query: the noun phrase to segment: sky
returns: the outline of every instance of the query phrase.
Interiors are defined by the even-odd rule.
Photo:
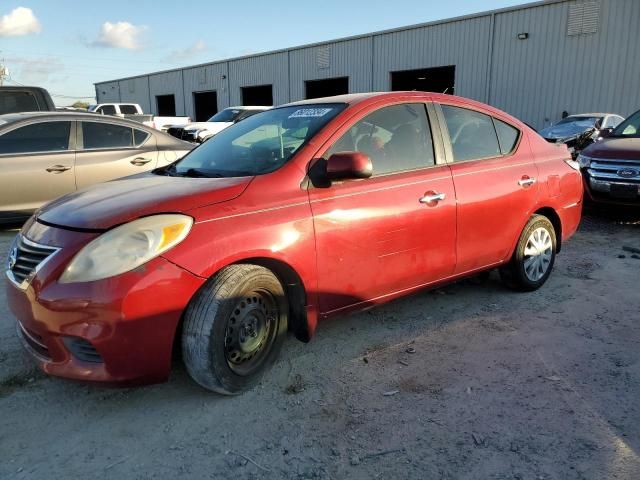
[[[192,0],[188,2],[140,0],[77,1],[67,0],[0,0],[0,61],[10,70],[7,85],[25,84],[46,87],[58,105],[68,105],[79,99],[92,100],[95,93],[93,84],[97,82],[305,44],[474,13],[526,3],[521,0],[449,0],[443,1],[409,0],[321,0],[317,4],[307,0],[289,1],[265,0],[224,1]]]

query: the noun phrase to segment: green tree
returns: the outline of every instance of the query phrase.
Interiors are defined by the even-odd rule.
[[[76,108],[83,109],[87,109],[89,105],[87,102],[79,101],[77,101],[71,105],[73,106],[71,107]]]

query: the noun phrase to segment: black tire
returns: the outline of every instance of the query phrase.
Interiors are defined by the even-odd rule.
[[[205,388],[225,395],[234,395],[244,392],[258,383],[263,373],[276,359],[286,335],[288,320],[288,302],[281,283],[271,271],[263,267],[249,264],[237,264],[226,267],[208,281],[196,294],[186,309],[182,337],[183,359],[188,372],[195,381]]]
[[[540,215],[533,215],[526,225],[523,230],[511,259],[509,263],[499,269],[500,275],[502,280],[505,285],[514,290],[521,291],[533,291],[541,287],[550,276],[555,260],[557,249],[555,229],[547,217]],[[534,256],[526,255],[527,246],[532,234],[540,229],[546,231],[549,237],[551,245],[550,248],[544,250],[544,255],[540,256],[538,265],[543,264],[539,269],[533,269],[534,273],[527,269],[527,265],[531,267],[531,262],[535,262],[536,258],[532,259],[530,257],[538,257],[538,255]],[[550,256],[545,263],[547,252]],[[541,275],[538,279],[535,277]],[[544,268],[544,272],[540,272]]]

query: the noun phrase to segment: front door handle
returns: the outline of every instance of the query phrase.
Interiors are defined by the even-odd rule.
[[[137,166],[142,166],[150,162],[152,160],[150,159],[139,157],[140,158],[136,158],[130,161],[131,164]]]
[[[47,172],[52,173],[62,173],[71,169],[73,167],[62,165],[54,165],[47,168],[46,169]]]
[[[536,178],[529,177],[527,176],[523,176],[521,180],[518,181],[518,185],[523,187],[527,187],[532,185],[536,183]]]
[[[420,203],[425,204],[432,206],[445,199],[446,195],[444,193],[440,193],[429,191],[431,192],[428,192],[422,197],[419,200]]]

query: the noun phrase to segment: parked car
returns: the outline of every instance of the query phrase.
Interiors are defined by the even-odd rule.
[[[578,158],[582,171],[584,180],[584,186],[590,200],[596,203],[623,204],[640,206],[640,110],[632,115],[612,130],[604,130],[600,132],[601,138],[583,151]]]
[[[229,126],[258,113],[273,107],[255,106],[239,106],[224,109],[213,116],[206,122],[197,122],[184,125],[173,125],[167,129],[167,132],[177,138],[191,142],[202,143]]]
[[[607,129],[614,128],[625,119],[619,115],[608,113],[586,113],[567,116],[556,124],[543,129],[539,132],[549,143],[565,143],[575,158],[580,151],[597,138],[601,129]]]
[[[0,223],[12,223],[25,220],[41,205],[55,198],[96,183],[153,169],[173,162],[192,149],[193,145],[133,122],[112,117],[101,117],[87,113],[55,112],[9,114],[0,116],[0,163],[2,170],[0,177]]]
[[[203,387],[226,394],[236,394],[253,386],[278,354],[287,329],[306,342],[313,336],[319,319],[371,306],[415,291],[498,267],[506,285],[527,292],[541,287],[550,276],[557,252],[580,224],[583,192],[580,173],[566,150],[549,144],[517,119],[484,104],[454,96],[417,92],[395,92],[348,95],[293,103],[262,112],[224,130],[173,164],[144,174],[91,187],[48,204],[31,218],[13,244],[7,267],[7,297],[25,347],[48,374],[87,381],[121,383],[160,382],[168,377],[174,340],[179,342],[188,372]]]
[[[191,121],[190,117],[186,116],[156,116],[144,113],[142,108],[139,104],[131,103],[101,103],[94,105],[90,105],[88,111],[93,113],[116,116],[141,123],[157,130],[166,131],[169,126],[174,125],[188,125]]]
[[[0,115],[14,113],[37,111],[55,111],[56,107],[47,90],[39,87],[15,86],[0,86]]]

